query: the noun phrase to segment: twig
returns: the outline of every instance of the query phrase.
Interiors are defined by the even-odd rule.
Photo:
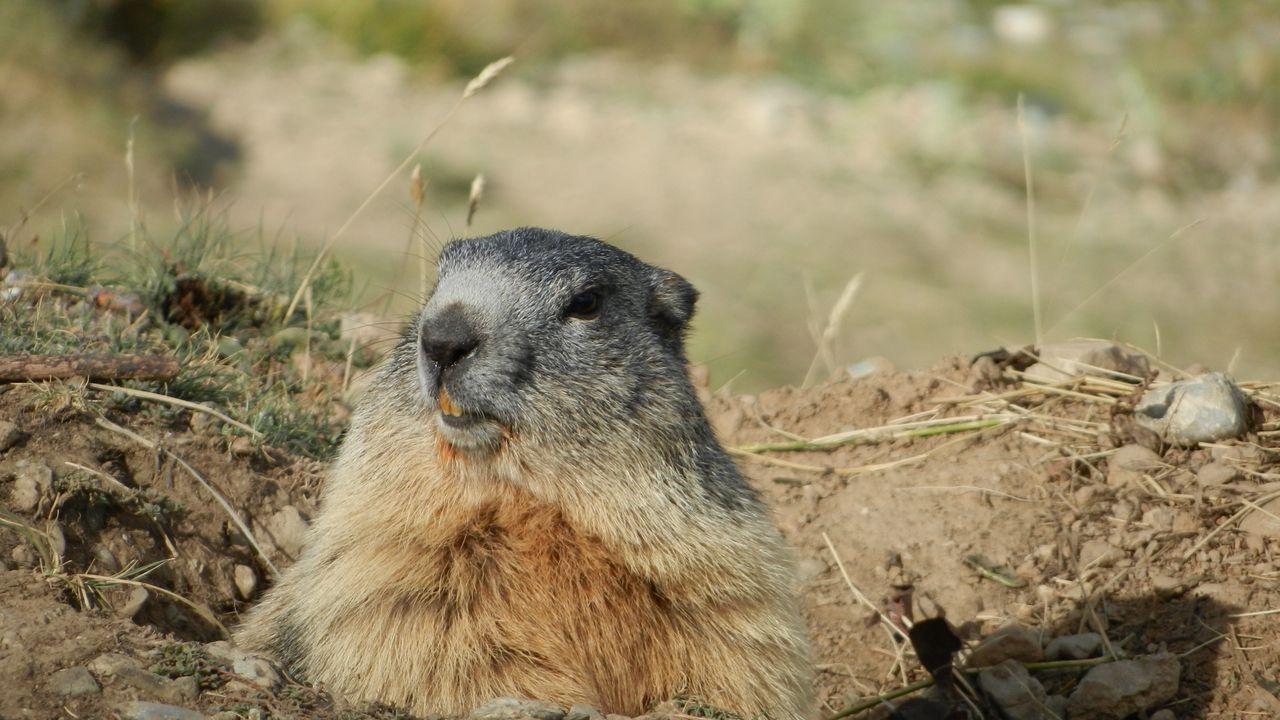
[[[118,380],[129,379],[166,381],[176,377],[180,370],[180,364],[176,358],[157,355],[126,355],[104,354],[78,355],[24,355],[0,356],[0,382],[28,382],[52,380],[61,380],[86,377],[92,380]]]

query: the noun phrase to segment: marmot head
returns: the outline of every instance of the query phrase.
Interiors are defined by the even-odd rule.
[[[679,426],[704,421],[685,374],[684,336],[696,302],[697,290],[675,273],[646,264],[634,256],[595,239],[535,228],[521,228],[477,239],[453,241],[444,248],[438,262],[438,280],[415,325],[418,383],[439,439],[469,456],[480,457],[493,452],[507,442],[541,442],[558,447],[589,448],[594,440],[617,436],[633,427],[651,437],[656,432],[670,438],[688,435]]]

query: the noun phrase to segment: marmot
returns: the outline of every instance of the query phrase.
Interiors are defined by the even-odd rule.
[[[361,401],[329,478],[302,556],[263,597],[234,636],[239,645],[274,656],[298,676],[351,698],[386,702],[420,714],[462,715],[497,696],[592,704],[605,712],[635,715],[682,694],[747,717],[799,720],[811,714],[812,666],[788,551],[766,511],[716,439],[688,378],[683,340],[698,293],[685,279],[597,240],[540,229],[524,228],[447,244],[439,256],[437,285]]]

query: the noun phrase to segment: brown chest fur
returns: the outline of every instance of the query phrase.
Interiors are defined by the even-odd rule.
[[[440,518],[426,538],[408,535],[386,538],[334,560],[337,572],[357,572],[371,590],[345,611],[330,615],[311,656],[348,664],[345,676],[360,678],[349,691],[413,706],[415,697],[454,697],[460,711],[499,695],[519,694],[566,703],[589,702],[606,711],[635,715],[680,692],[688,682],[686,671],[697,655],[703,662],[717,638],[706,638],[691,647],[699,632],[690,608],[619,564],[599,541],[576,532],[558,511],[515,491],[449,523]],[[325,663],[308,673],[325,680]],[[567,688],[577,688],[581,695],[566,696]]]

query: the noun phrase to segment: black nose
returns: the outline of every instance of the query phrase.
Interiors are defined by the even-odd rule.
[[[480,345],[481,339],[476,329],[467,319],[459,305],[450,305],[433,317],[424,319],[420,327],[420,340],[423,353],[443,371],[454,365],[474,351]]]

